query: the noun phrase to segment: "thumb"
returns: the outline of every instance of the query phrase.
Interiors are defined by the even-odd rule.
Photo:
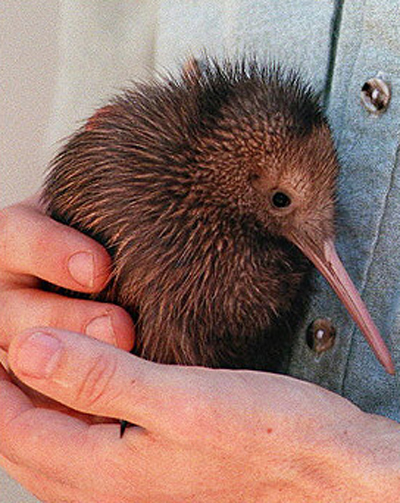
[[[47,328],[41,328],[24,332],[14,337],[9,349],[9,366],[18,378],[30,387],[55,400],[75,410],[90,414],[122,419],[146,428],[166,427],[167,411],[171,406],[169,383],[175,388],[176,378],[170,376],[172,367],[148,362],[100,341],[72,332]]]

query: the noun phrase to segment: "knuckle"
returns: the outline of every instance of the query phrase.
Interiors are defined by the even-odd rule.
[[[103,353],[94,358],[85,374],[77,393],[77,398],[80,403],[91,408],[94,407],[107,405],[113,401],[120,393],[116,385],[117,381],[116,376],[118,368],[117,358],[110,353],[106,354]]]

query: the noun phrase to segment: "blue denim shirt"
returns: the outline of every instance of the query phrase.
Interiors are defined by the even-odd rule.
[[[336,48],[330,53],[334,59],[330,78],[325,85],[330,87],[327,99],[327,110],[342,163],[337,246],[347,267],[381,332],[390,347],[398,373],[400,369],[400,171],[399,159],[400,117],[400,7],[397,2],[371,1],[361,2],[345,2],[336,31]],[[318,383],[345,396],[364,410],[381,414],[400,421],[400,400],[399,375],[391,377],[384,372],[360,334],[331,291],[320,281],[321,289],[315,297],[309,318],[320,315],[331,317],[338,329],[338,340],[333,348],[317,362],[299,334],[290,370],[295,376]],[[376,116],[366,111],[360,101],[360,91],[365,81],[381,73],[391,88],[391,101],[386,112]]]
[[[227,2],[201,2],[162,2],[159,14],[159,32],[156,40],[157,60],[165,67],[170,67],[191,52],[200,52],[204,46],[214,52],[240,53],[244,50],[251,50],[259,54],[266,54],[300,70],[322,94],[342,165],[339,187],[337,246],[345,266],[360,292],[391,351],[400,374],[400,171],[398,154],[400,134],[400,5],[396,2],[376,0],[340,2],[324,0],[273,1],[239,0]],[[392,377],[386,374],[338,299],[322,278],[318,278],[310,312],[298,335],[290,365],[290,374],[318,384],[343,395],[366,411],[378,413],[400,421],[400,400],[399,375]],[[379,115],[370,114],[362,105],[360,95],[363,83],[381,73],[391,87],[392,95],[387,111]],[[334,346],[317,358],[306,342],[306,328],[314,318],[330,318],[338,332]]]

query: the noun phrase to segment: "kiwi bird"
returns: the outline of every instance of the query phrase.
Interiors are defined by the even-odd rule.
[[[235,62],[218,62],[205,58],[201,65],[192,64],[178,77],[136,86],[117,97],[92,117],[68,142],[53,162],[44,186],[44,200],[52,217],[76,228],[102,243],[113,257],[114,268],[108,286],[95,298],[119,304],[131,314],[138,328],[134,354],[157,362],[235,368],[247,368],[281,371],[297,323],[305,307],[312,263],[319,269],[343,302],[387,371],[394,372],[390,355],[357,292],[335,252],[334,242],[336,182],[339,166],[328,124],[313,92],[294,72],[284,70],[276,65],[263,65],[252,59]]]

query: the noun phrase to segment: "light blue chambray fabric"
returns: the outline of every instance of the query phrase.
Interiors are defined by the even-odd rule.
[[[155,60],[159,67],[171,69],[179,65],[190,55],[201,56],[203,49],[213,55],[236,55],[245,52],[251,52],[283,62],[289,67],[301,68],[301,73],[312,81],[316,89],[321,90],[325,85],[330,46],[330,34],[332,18],[334,13],[334,2],[330,0],[294,0],[287,2],[276,0],[201,0],[162,0],[159,6],[157,36],[155,46]]]
[[[400,8],[399,2],[371,0],[362,2],[345,1],[338,33],[338,41],[328,107],[328,113],[343,166],[340,181],[340,201],[338,235],[338,247],[344,262],[383,336],[391,347],[398,373],[400,369],[400,170],[399,161],[400,117]],[[319,315],[331,317],[339,331],[339,339],[333,350],[324,354],[318,362],[305,345],[303,337],[299,337],[291,367],[292,375],[318,383],[347,397],[364,410],[381,414],[400,421],[400,401],[399,374],[394,378],[386,374],[332,292],[323,285],[315,297],[309,320]],[[392,96],[388,110],[380,116],[370,115],[360,103],[360,91],[365,81],[382,73],[391,86]]]

